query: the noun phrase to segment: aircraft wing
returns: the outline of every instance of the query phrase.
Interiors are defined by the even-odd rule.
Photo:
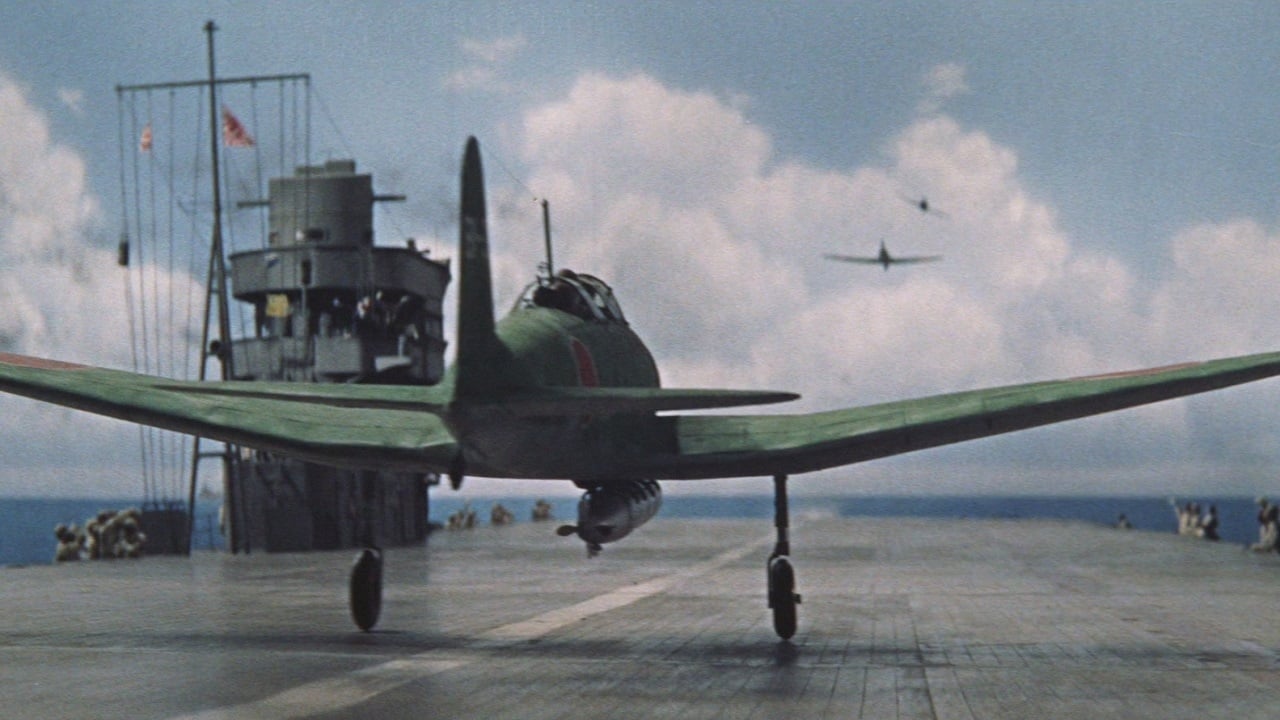
[[[882,264],[882,260],[876,257],[864,256],[854,256],[835,254],[824,254],[823,257],[827,259],[845,262],[861,264],[878,265]],[[896,257],[892,262],[897,262]]]
[[[891,264],[914,264],[940,261],[943,257],[939,255],[933,255],[931,256],[909,256],[903,257],[893,256],[891,259]]]
[[[746,415],[670,415],[658,417],[658,442],[621,471],[655,479],[688,479],[789,474],[818,470],[1093,415],[1280,375],[1280,352],[1137,371],[979,390],[812,414]],[[0,353],[0,390],[116,418],[339,466],[448,472],[461,448],[439,415],[447,388],[275,383],[194,383]],[[635,413],[780,401],[793,397],[785,393],[653,389],[543,389],[494,401],[494,410],[519,416],[591,413]]]
[[[450,471],[461,449],[440,416],[449,411],[450,388],[434,387],[270,382],[196,382],[175,380],[0,352],[0,390],[116,418],[344,467]],[[467,401],[469,411],[515,417],[632,414],[776,403],[798,398],[794,393],[697,389],[544,387],[505,393],[488,400],[477,398]]]
[[[306,460],[348,467],[447,471],[459,451],[454,438],[432,408],[438,406],[434,388],[394,388],[386,386],[267,383],[204,383],[186,382],[4,353],[0,353],[0,390],[116,418],[289,455]]]
[[[1098,414],[1280,375],[1280,352],[1121,373],[1002,387],[811,414],[734,416],[669,416],[661,419],[667,423],[664,434],[665,451],[644,459],[635,472],[659,479],[691,479],[800,473],[864,461]]]

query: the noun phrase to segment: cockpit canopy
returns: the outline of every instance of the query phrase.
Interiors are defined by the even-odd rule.
[[[594,276],[563,269],[550,278],[541,277],[523,291],[516,305],[521,308],[544,307],[563,311],[589,321],[626,323],[625,317],[610,287],[603,281]]]

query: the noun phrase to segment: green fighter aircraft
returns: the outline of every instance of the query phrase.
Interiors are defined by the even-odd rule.
[[[873,265],[882,265],[885,271],[889,270],[890,266],[894,264],[915,264],[939,261],[943,257],[939,255],[898,257],[891,255],[882,239],[877,256],[853,256],[838,254],[823,254],[824,259],[860,264]]]
[[[460,266],[456,361],[438,386],[317,385],[256,382],[187,382],[9,354],[0,355],[0,389],[96,413],[333,465],[438,472],[458,483],[465,474],[501,478],[565,479],[583,489],[576,525],[559,529],[562,535],[578,535],[592,552],[622,538],[655,515],[661,500],[659,481],[755,476],[773,477],[777,539],[767,563],[767,594],[777,635],[787,639],[796,632],[798,595],[789,554],[787,476],[1053,423],[1280,375],[1280,352],[1124,373],[996,388],[808,414],[681,414],[677,412],[777,402],[798,397],[784,392],[662,389],[653,357],[629,326],[608,285],[590,275],[550,271],[531,285],[501,323],[494,319],[481,159],[474,137],[467,142],[461,175]],[[366,630],[376,623],[381,603],[382,558],[375,549],[362,552],[351,573],[351,610],[357,625]]]

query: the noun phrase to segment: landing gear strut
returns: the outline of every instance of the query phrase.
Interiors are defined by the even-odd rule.
[[[777,532],[776,543],[767,563],[768,604],[772,611],[775,631],[781,639],[787,640],[794,636],[797,628],[797,606],[801,601],[801,596],[795,592],[795,573],[789,559],[790,548],[788,532],[789,526],[789,512],[787,494],[787,476],[777,474],[774,478],[775,490],[775,525]]]
[[[370,631],[376,624],[380,614],[382,595],[382,580],[383,560],[381,550],[377,548],[366,548],[357,558],[352,568],[349,583],[350,610],[355,624],[363,631]]]

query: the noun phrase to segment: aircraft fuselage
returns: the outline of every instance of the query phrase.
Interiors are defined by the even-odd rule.
[[[452,421],[466,440],[463,450],[466,473],[491,477],[560,477],[591,486],[627,479],[614,476],[623,460],[653,447],[660,427],[651,413],[632,415],[563,415],[531,416],[506,412],[500,404]],[[659,388],[658,369],[648,348],[625,322],[590,320],[556,309],[535,306],[516,308],[495,326],[495,334],[504,351],[506,366],[501,374],[526,387],[616,387]]]

